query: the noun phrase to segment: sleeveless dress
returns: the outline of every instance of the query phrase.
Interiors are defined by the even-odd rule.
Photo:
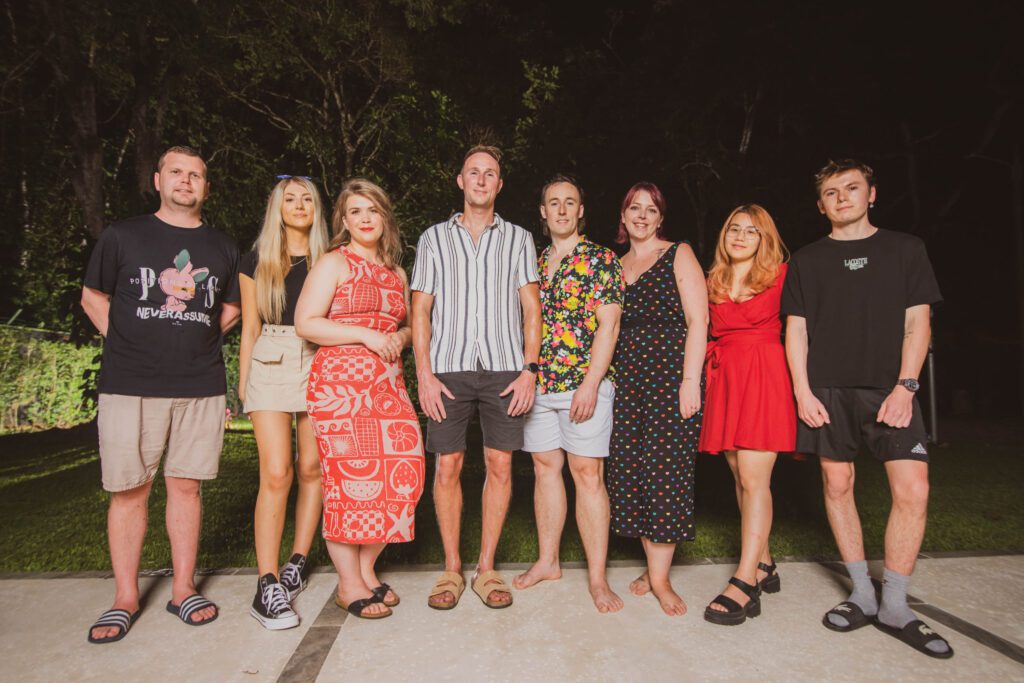
[[[312,363],[307,392],[307,409],[316,435],[321,463],[323,498],[323,535],[326,540],[354,544],[394,543],[414,540],[414,511],[424,486],[424,454],[420,426],[405,386],[401,361],[387,363],[362,345],[320,347]],[[350,277],[337,287],[328,318],[342,324],[363,326],[387,334],[395,332],[407,313],[402,279],[383,265],[371,263],[341,246],[350,269]]]
[[[679,389],[683,376],[683,364],[687,327],[673,271],[674,257],[679,245],[674,243],[633,285],[627,285],[618,341],[614,358],[616,370],[616,391],[611,451],[607,465],[607,478],[611,509],[611,527],[617,534],[630,537],[645,537],[654,542],[673,543],[694,540],[694,472],[700,413],[684,421],[679,412]]]
[[[711,453],[741,449],[781,452],[794,451],[796,444],[796,413],[791,380],[781,339],[780,299],[787,266],[782,263],[775,281],[768,289],[743,302],[726,301],[710,305],[711,333],[715,340],[709,343],[706,364],[706,396],[699,451]]]

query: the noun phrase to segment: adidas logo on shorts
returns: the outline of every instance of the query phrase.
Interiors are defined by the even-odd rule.
[[[913,448],[910,453],[922,455],[927,455],[927,450],[922,443],[917,443]]]

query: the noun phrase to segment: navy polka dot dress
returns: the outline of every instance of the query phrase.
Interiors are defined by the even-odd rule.
[[[679,412],[679,387],[682,381],[684,352],[687,329],[673,270],[678,243],[667,249],[660,259],[633,284],[627,287],[619,337],[615,354],[616,386],[611,452],[607,462],[607,483],[611,504],[611,527],[618,535],[645,538],[657,543],[674,543],[694,540],[695,528],[693,519],[695,453],[701,421],[700,413],[684,421]]]

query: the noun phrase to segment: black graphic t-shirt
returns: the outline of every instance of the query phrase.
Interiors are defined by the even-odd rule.
[[[163,222],[152,214],[113,223],[103,231],[90,259],[83,285],[111,295],[108,333],[104,346],[98,384],[99,392],[137,396],[182,398],[224,395],[226,384],[219,319],[223,302],[236,303],[240,300],[237,280],[239,249],[228,236],[203,224],[196,228],[179,228]]]
[[[294,326],[294,311],[306,277],[308,273],[308,264],[307,257],[293,257],[291,259],[291,267],[285,278],[285,306],[282,312],[280,325]],[[242,258],[239,272],[255,280],[255,272],[259,261],[257,252],[253,250],[245,254]]]
[[[909,234],[880,229],[871,236],[860,240],[840,241],[827,236],[799,250],[792,259],[785,282],[781,304],[781,314],[806,318],[809,344],[807,366],[810,385],[814,387],[847,387],[892,388],[899,378],[906,309],[918,305],[939,303],[942,297],[922,240]]]

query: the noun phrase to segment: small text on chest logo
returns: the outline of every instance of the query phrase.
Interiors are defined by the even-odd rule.
[[[843,262],[846,268],[852,271],[858,270],[863,268],[867,265],[868,261],[868,257],[857,258],[847,259]]]

